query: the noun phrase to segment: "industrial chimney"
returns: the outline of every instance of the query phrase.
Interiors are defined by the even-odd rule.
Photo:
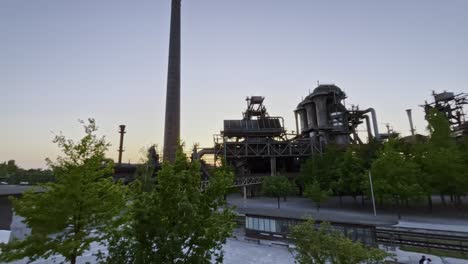
[[[120,139],[119,150],[118,149],[119,155],[118,160],[118,164],[121,164],[122,162],[122,154],[124,150],[123,149],[123,143],[125,131],[125,125],[120,125],[120,132],[119,130],[120,135]]]
[[[168,73],[166,99],[165,126],[164,137],[163,160],[172,163],[175,161],[175,157],[180,137],[180,78],[181,56],[181,0],[172,0],[171,14],[170,33],[168,68]]]
[[[410,130],[413,137],[414,137],[415,133],[415,130],[413,125],[412,114],[412,109],[407,109],[406,111],[407,113],[410,125]]]

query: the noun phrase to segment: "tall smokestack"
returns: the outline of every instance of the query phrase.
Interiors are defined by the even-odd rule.
[[[416,135],[415,134],[415,130],[413,125],[412,114],[412,109],[407,109],[406,111],[407,113],[410,125],[410,128],[412,136]]]
[[[164,139],[163,160],[172,163],[175,161],[175,157],[180,136],[180,78],[181,56],[181,0],[172,0],[171,14],[170,35],[169,51],[168,72],[166,99],[165,126]]]
[[[118,164],[121,164],[122,162],[122,154],[124,150],[123,149],[124,134],[126,133],[125,130],[126,125],[120,125],[120,132],[119,130],[120,135],[120,139],[119,150],[118,149],[119,155],[118,160]]]

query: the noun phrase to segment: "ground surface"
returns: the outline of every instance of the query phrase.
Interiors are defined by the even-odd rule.
[[[319,220],[370,223],[396,225],[403,227],[419,228],[463,232],[468,232],[468,209],[463,208],[459,209],[452,206],[444,206],[436,201],[434,208],[446,208],[428,213],[425,206],[419,207],[414,207],[414,210],[408,209],[404,211],[400,220],[398,218],[397,213],[390,208],[377,209],[377,216],[373,215],[372,206],[368,203],[362,206],[361,203],[355,204],[353,199],[349,197],[343,199],[343,206],[339,205],[338,198],[334,197],[317,211],[314,203],[307,198],[297,197],[288,197],[286,203],[281,198],[280,209],[277,208],[277,201],[275,198],[261,197],[257,197],[245,199],[239,194],[232,194],[228,196],[228,203],[235,206],[238,213],[249,213],[262,212],[266,214],[278,214],[291,217],[295,217],[310,216],[315,219]],[[433,199],[437,201],[438,196]]]
[[[229,239],[224,247],[225,254],[224,263],[227,264],[294,264],[294,259],[292,255],[286,247],[278,246],[273,246],[266,244],[255,244],[251,242],[247,242],[241,238],[236,239]],[[398,263],[407,264],[417,264],[422,254],[412,253],[397,250],[392,252],[397,255],[395,259]],[[83,257],[78,258],[77,264],[83,264],[87,263],[94,264],[96,261],[92,254],[100,249],[105,251],[105,247],[94,245],[91,251],[85,253]],[[432,259],[432,264],[468,264],[468,260],[463,260],[448,258],[440,258],[436,256],[424,254]],[[60,256],[46,260],[39,260],[31,263],[34,264],[40,264],[59,263],[64,260]],[[28,260],[21,260],[19,261],[12,262],[8,264],[26,264]]]
[[[258,197],[245,200],[238,194],[228,195],[228,202],[237,207],[238,212],[273,212],[295,216],[309,215],[317,219],[334,219],[395,224],[406,227],[468,232],[468,225],[467,210],[456,209],[436,203],[435,207],[444,209],[430,214],[425,211],[424,206],[405,211],[400,222],[395,212],[390,207],[377,210],[377,218],[373,214],[372,209],[367,201],[365,206],[354,203],[353,199],[345,199],[342,208],[337,199],[333,199],[323,206],[321,210],[317,212],[313,203],[307,199],[294,197],[288,198],[286,202],[281,201],[281,209],[277,209],[276,199],[272,198]],[[284,246],[271,245],[270,241],[260,241],[260,244],[245,241],[242,232],[236,232],[235,237],[228,240],[224,247],[225,255],[224,263],[231,264],[294,264],[294,259],[288,248]],[[422,254],[406,252],[397,249],[391,252],[396,254],[395,259],[400,263],[408,264],[417,263]],[[13,218],[12,232],[16,237],[23,237],[28,231],[17,216]],[[463,260],[448,258],[442,258],[425,254],[433,259],[432,264],[468,264],[468,260]],[[95,258],[91,255],[99,249],[106,251],[102,246],[94,245],[92,250],[79,259],[77,263],[95,263]],[[59,257],[46,260],[40,260],[32,263],[36,264],[57,263],[64,259]],[[26,260],[13,262],[13,264],[26,264]]]

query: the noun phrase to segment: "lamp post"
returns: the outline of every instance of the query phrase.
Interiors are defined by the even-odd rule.
[[[369,170],[368,174],[369,178],[371,193],[373,208],[374,216],[377,216],[376,211],[375,201],[373,187],[372,178],[370,170]]]

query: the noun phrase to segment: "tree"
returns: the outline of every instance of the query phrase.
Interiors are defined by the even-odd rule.
[[[345,153],[344,152],[343,158],[338,168],[338,180],[336,183],[336,188],[339,195],[346,194],[352,195],[355,201],[357,195],[362,194],[363,190],[364,176],[364,166],[363,162],[359,157],[356,152],[352,147],[349,147]]]
[[[349,239],[338,232],[333,230],[329,223],[323,222],[319,228],[311,218],[306,221],[297,225],[292,228],[291,237],[295,244],[293,251],[296,262],[302,264],[323,264],[327,263],[336,264],[377,263],[383,263],[388,254],[383,251],[376,248],[368,247],[358,242],[354,242]]]
[[[7,162],[1,163],[0,166],[0,180],[4,181],[9,181],[9,178],[17,173],[19,169],[17,165],[15,164],[15,160],[10,160]]]
[[[234,220],[235,215],[231,208],[227,207],[223,197],[228,187],[232,185],[233,173],[225,168],[216,169],[205,188],[201,189],[201,170],[199,161],[188,162],[187,157],[179,147],[174,165],[164,163],[157,175],[156,180],[152,188],[146,188],[141,180],[137,180],[131,187],[129,208],[125,212],[108,231],[107,241],[108,255],[100,254],[101,263],[194,263],[209,263],[213,260],[219,263],[223,260],[222,245],[230,235],[235,225]],[[145,184],[151,184],[147,180]]]
[[[277,175],[279,176],[275,176],[265,177],[263,183],[262,188],[265,195],[277,198],[277,202],[278,210],[280,207],[280,198],[286,196],[291,193],[292,187],[289,181],[286,177]]]
[[[456,140],[452,137],[449,123],[445,115],[433,108],[426,116],[428,123],[428,129],[431,134],[429,142],[420,156],[419,160],[423,171],[428,177],[432,188],[440,192],[442,199],[446,193],[452,196],[456,196],[458,201],[461,202],[460,196],[466,192],[467,180],[463,175],[466,173],[463,167],[463,144],[456,145]]]
[[[104,157],[109,145],[104,137],[98,138],[95,133],[97,129],[94,119],[89,119],[88,123],[84,123],[85,136],[77,142],[66,138],[62,135],[56,136],[53,142],[61,148],[64,156],[58,157],[55,163],[48,159],[48,164],[52,169],[57,182],[40,185],[44,192],[35,192],[38,190],[29,190],[19,199],[12,199],[15,212],[24,218],[24,222],[31,228],[31,234],[22,241],[15,241],[2,247],[1,261],[10,261],[28,256],[31,261],[41,257],[45,258],[57,254],[62,255],[66,260],[74,264],[78,256],[90,248],[90,243],[102,240],[101,230],[121,211],[125,203],[123,187],[119,184],[114,183],[111,177],[112,173],[113,163]]]
[[[389,200],[393,201],[397,208],[398,216],[401,217],[401,202],[411,199],[417,199],[423,195],[423,191],[417,180],[417,177],[421,172],[418,165],[409,157],[400,152],[395,148],[393,139],[385,144],[383,149],[379,154],[378,158],[372,163],[371,170],[373,178],[373,185],[376,196],[384,200]],[[369,184],[367,181],[366,186],[369,192]]]
[[[293,252],[296,262],[300,264],[326,264],[333,251],[333,242],[332,238],[329,234],[330,230],[329,224],[322,224],[318,229],[316,226],[315,221],[309,219],[305,222],[292,227],[291,234],[290,234],[295,246]]]
[[[301,167],[301,172],[298,181],[302,185],[301,187],[305,188],[305,186],[309,185],[317,181],[323,189],[329,189],[333,191],[337,194],[339,194],[339,189],[338,185],[339,177],[339,168],[343,158],[343,150],[336,146],[332,145],[328,145],[326,148],[324,153],[319,155],[314,155],[304,163]]]
[[[323,190],[320,186],[320,184],[316,181],[315,181],[311,184],[306,185],[305,190],[305,196],[309,198],[314,202],[316,206],[317,212],[320,210],[321,204],[327,200],[328,200],[331,191],[329,190]]]

